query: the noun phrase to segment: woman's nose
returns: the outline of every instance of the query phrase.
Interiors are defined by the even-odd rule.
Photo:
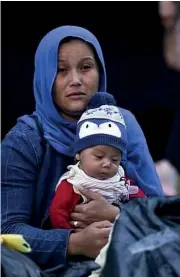
[[[82,83],[80,74],[75,70],[74,69],[71,73],[70,79],[71,85],[78,86],[76,85],[81,85]]]

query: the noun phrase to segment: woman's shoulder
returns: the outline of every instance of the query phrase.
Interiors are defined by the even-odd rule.
[[[126,127],[127,127],[128,136],[130,136],[132,141],[132,136],[135,136],[140,139],[141,138],[144,142],[144,135],[141,127],[134,114],[129,110],[119,107],[118,107],[124,119]]]
[[[129,110],[118,106],[119,109],[123,116],[134,116],[133,113]]]
[[[121,113],[124,118],[126,125],[132,124],[133,123],[137,124],[137,120],[136,120],[135,116],[130,110],[122,108],[123,107],[118,107]]]
[[[24,116],[20,118],[18,118],[16,123],[9,131],[3,139],[1,143],[1,153],[5,163],[8,158],[11,154],[11,159],[17,162],[17,161],[21,160],[25,162],[27,161],[32,164],[34,163],[39,164],[40,164],[46,150],[45,147],[43,139],[39,134],[38,129],[34,120],[31,116]]]
[[[2,141],[2,144],[8,140],[11,139],[9,140],[15,141],[18,137],[18,141],[20,141],[22,140],[27,142],[27,144],[31,144],[35,149],[37,145],[39,148],[39,144],[42,144],[42,138],[39,132],[37,125],[35,121],[31,115],[25,115],[23,116],[18,118],[16,124],[11,128]]]

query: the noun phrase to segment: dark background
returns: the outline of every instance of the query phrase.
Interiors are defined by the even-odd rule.
[[[164,31],[158,13],[158,2],[68,2],[38,2],[1,2],[2,24],[2,98],[2,139],[9,130],[16,122],[17,117],[32,112],[34,108],[34,102],[32,85],[34,65],[34,55],[40,39],[49,31],[58,26],[66,24],[71,25],[78,25],[87,28],[95,34],[100,42],[104,53],[107,71],[108,81],[108,92],[113,93],[116,98],[118,105],[130,110],[134,113],[142,128],[145,134],[151,154],[155,161],[160,159],[164,156],[169,135],[171,131],[172,123],[180,101],[179,73],[167,68],[164,61],[162,53],[163,37]]]

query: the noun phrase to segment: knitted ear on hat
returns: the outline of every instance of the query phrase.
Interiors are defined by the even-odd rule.
[[[116,106],[116,101],[113,96],[113,95],[110,94],[105,92],[98,92],[94,94],[91,99],[88,105],[87,109],[92,109],[100,107],[102,105],[111,105]]]

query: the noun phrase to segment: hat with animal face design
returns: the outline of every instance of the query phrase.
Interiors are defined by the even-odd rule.
[[[126,152],[127,136],[127,132],[125,122],[122,114],[119,108],[114,105],[115,101],[113,97],[107,93],[97,93],[93,96],[87,110],[83,113],[77,124],[77,129],[75,142],[74,146],[74,150],[75,154],[80,152],[84,149],[92,147],[99,145],[105,145],[114,147],[120,150],[122,154]],[[104,104],[97,107],[96,96],[98,99],[98,94],[100,94]],[[94,104],[95,108],[92,107]]]

